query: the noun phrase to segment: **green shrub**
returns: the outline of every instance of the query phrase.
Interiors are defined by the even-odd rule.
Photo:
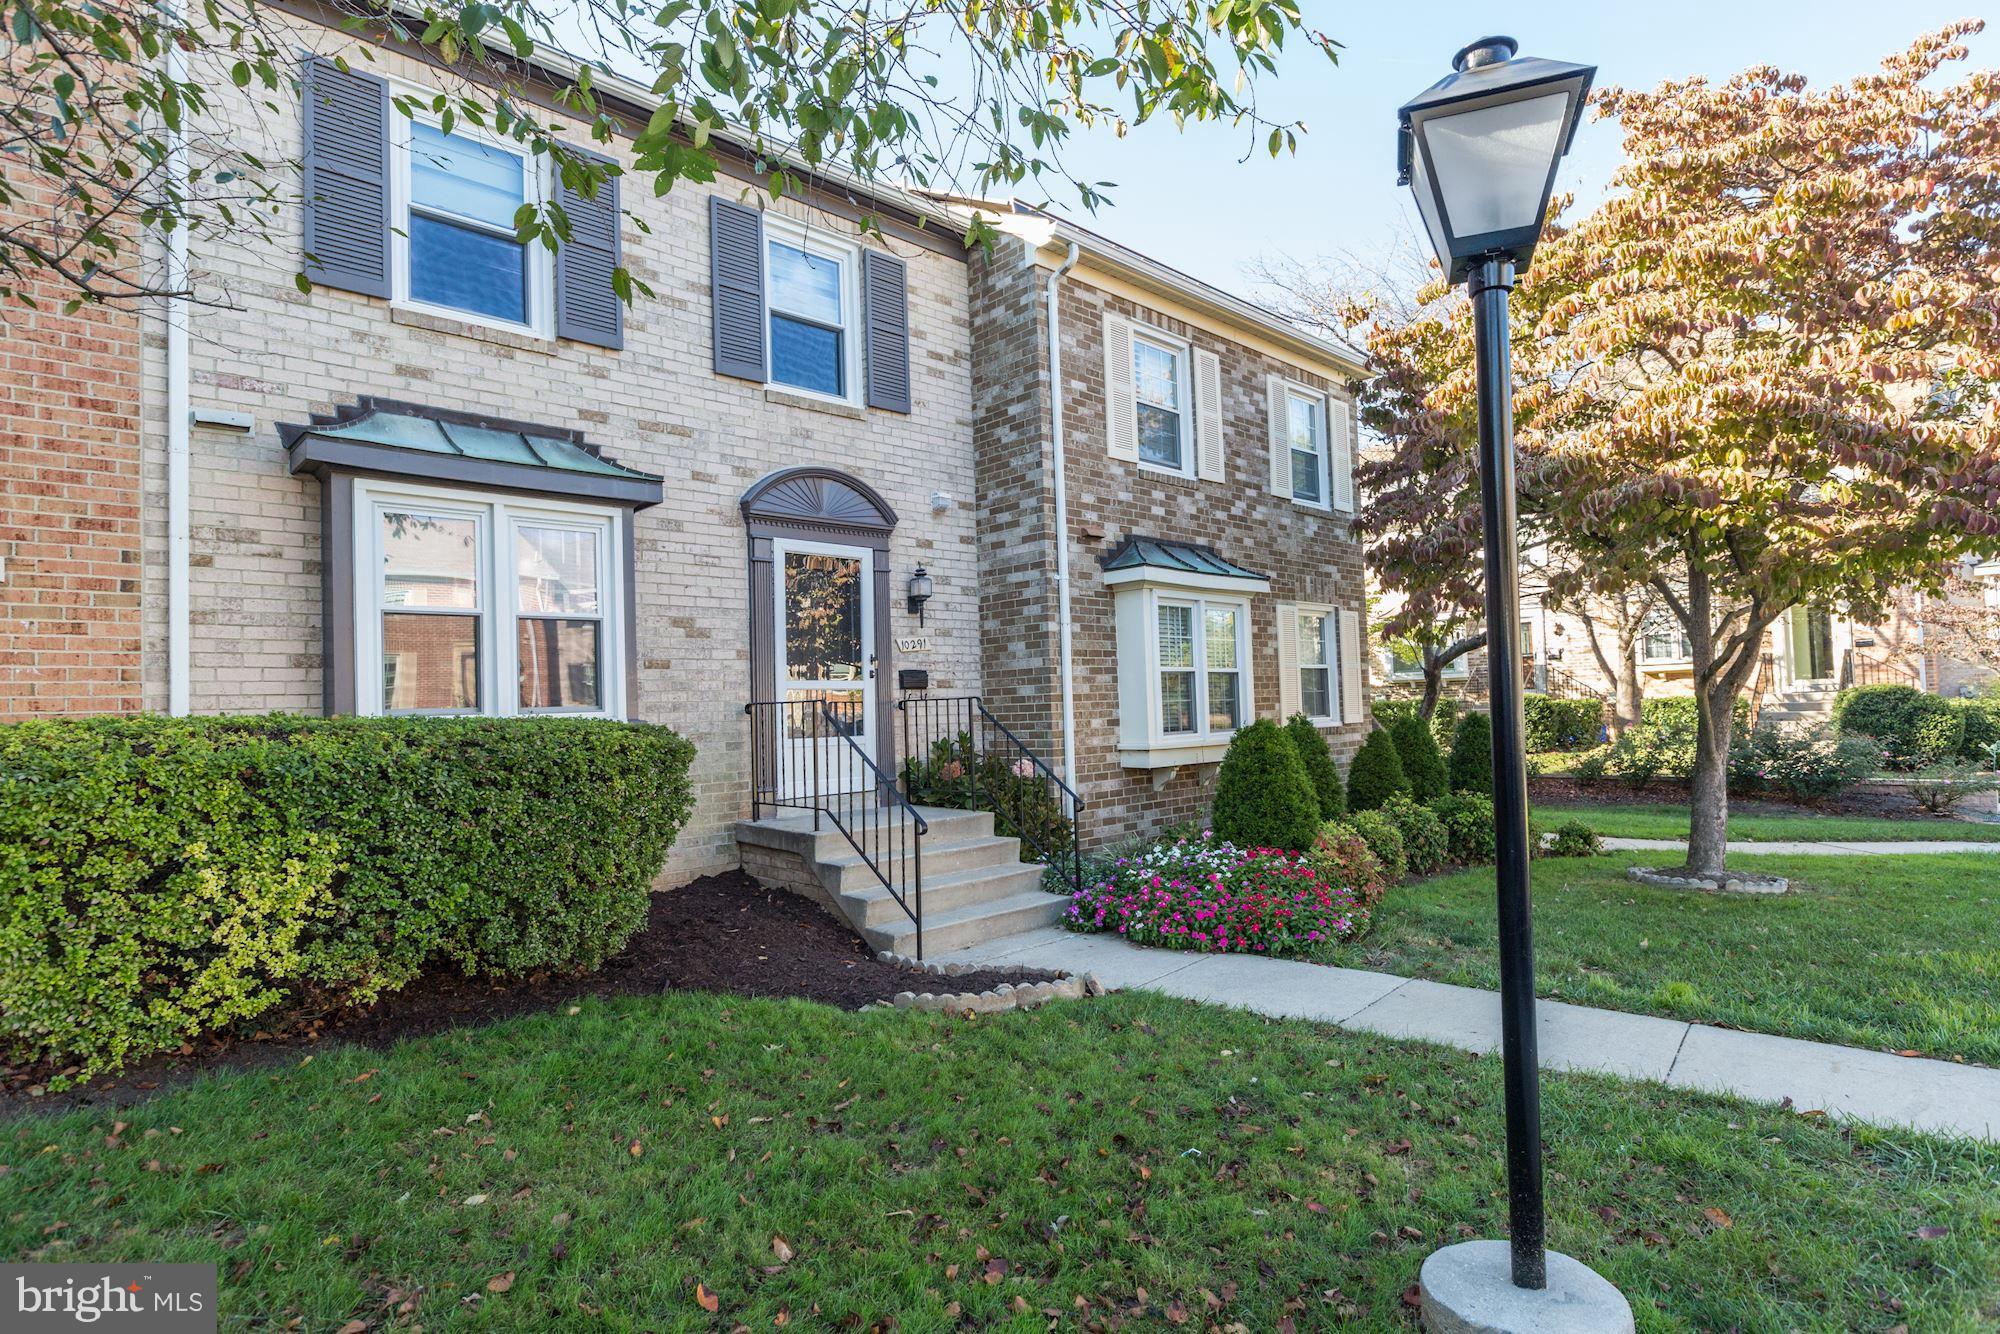
[[[1693,709],[1664,714],[1659,721],[1629,728],[1612,748],[1608,758],[1608,768],[1635,789],[1642,789],[1658,778],[1685,780],[1691,776],[1696,752],[1697,720]]]
[[[2000,748],[2000,699],[1978,698],[1948,701],[1949,707],[1961,717],[1963,732],[1957,757],[1978,763],[1992,764],[1996,748]]]
[[[1350,812],[1377,809],[1389,798],[1400,793],[1409,794],[1410,786],[1403,770],[1397,746],[1387,731],[1376,729],[1369,733],[1350,765],[1347,782],[1347,803]]]
[[[1371,906],[1379,900],[1386,886],[1383,866],[1364,839],[1348,823],[1332,821],[1325,824],[1307,858],[1324,884],[1347,886],[1354,892],[1362,906]]]
[[[1445,695],[1436,702],[1429,724],[1432,735],[1441,752],[1448,753],[1462,712],[1459,700]]]
[[[1691,736],[1698,722],[1698,702],[1693,695],[1683,695],[1642,700],[1640,722],[1641,726],[1657,726],[1675,723],[1684,725]],[[1732,702],[1733,730],[1747,727],[1749,715],[1749,699],[1741,695]]]
[[[1323,733],[1303,713],[1295,713],[1286,724],[1286,729],[1305,767],[1318,799],[1318,810],[1322,821],[1335,819],[1345,812],[1346,800],[1338,771]]]
[[[1430,807],[1418,803],[1408,796],[1398,795],[1384,803],[1379,811],[1394,822],[1402,839],[1407,870],[1410,874],[1425,875],[1435,871],[1447,862],[1450,852],[1448,833],[1443,822]]]
[[[1235,733],[1218,772],[1212,827],[1217,838],[1243,849],[1273,848],[1300,853],[1311,846],[1321,826],[1319,796],[1288,732],[1269,719],[1258,719]]]
[[[997,832],[1022,839],[1030,855],[1059,873],[1069,866],[1075,833],[1072,816],[1052,776],[1025,759],[1012,760],[1000,752],[978,753],[971,732],[963,730],[933,743],[928,757],[904,760],[905,793],[912,803],[993,812]],[[1068,884],[1066,875],[1060,875],[1056,883]]]
[[[1413,716],[1395,721],[1390,725],[1389,734],[1397,752],[1410,795],[1419,803],[1428,802],[1444,795],[1448,787],[1443,761],[1434,738],[1426,725]]]
[[[1608,772],[1613,748],[1608,746],[1594,749],[1570,767],[1570,776],[1583,785],[1593,785],[1603,781]]]
[[[1446,831],[1449,859],[1454,863],[1471,866],[1493,863],[1496,853],[1496,840],[1493,805],[1490,797],[1482,793],[1462,792],[1449,795],[1432,805]]]
[[[1828,798],[1874,775],[1879,753],[1871,739],[1857,736],[1837,736],[1827,728],[1805,729],[1762,724],[1747,736],[1738,737],[1732,749],[1729,774],[1730,791],[1745,795],[1774,791],[1805,801]]]
[[[1603,703],[1594,699],[1559,699],[1535,692],[1526,692],[1523,696],[1524,745],[1527,750],[1537,752],[1581,750],[1598,744],[1603,732]]]
[[[1467,713],[1457,726],[1451,745],[1448,768],[1449,785],[1452,791],[1490,794],[1492,790],[1492,738],[1490,717],[1485,713],[1473,711]]]
[[[1409,874],[1401,833],[1395,822],[1379,809],[1353,811],[1341,822],[1361,838],[1380,865],[1385,883],[1396,884]]]
[[[1886,684],[1854,687],[1841,691],[1835,698],[1832,717],[1836,728],[1843,734],[1873,737],[1881,748],[1883,762],[1894,769],[1915,770],[1957,758],[1964,740],[1966,716],[1949,702],[1908,685]]]
[[[1964,798],[1980,793],[1993,791],[2000,780],[1974,763],[1960,760],[1954,760],[1928,767],[1914,774],[1908,784],[1909,794],[1921,809],[1933,815],[1945,815]]]
[[[1544,855],[1560,857],[1592,856],[1604,851],[1599,836],[1591,826],[1579,819],[1572,818],[1558,825],[1543,848]]]
[[[328,1005],[365,1003],[437,965],[493,974],[595,968],[643,923],[651,884],[689,810],[690,745],[665,728],[574,719],[316,719],[267,717],[47,720],[0,727],[0,1042],[13,1060],[70,1059],[88,1075],[252,1017],[308,989]]]

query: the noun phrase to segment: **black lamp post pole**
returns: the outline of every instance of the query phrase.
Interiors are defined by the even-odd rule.
[[[1499,957],[1507,1143],[1512,1281],[1519,1288],[1540,1289],[1546,1287],[1545,1230],[1529,868],[1530,859],[1521,681],[1517,656],[1519,610],[1510,360],[1509,294],[1515,279],[1512,259],[1491,255],[1475,264],[1467,284],[1474,311],[1481,489],[1498,896]]]

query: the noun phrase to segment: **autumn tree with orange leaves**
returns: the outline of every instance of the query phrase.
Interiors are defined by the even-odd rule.
[[[1620,122],[1625,158],[1607,202],[1541,247],[1514,300],[1519,500],[1525,539],[1568,549],[1562,595],[1650,588],[1691,640],[1698,719],[1688,870],[1713,876],[1724,867],[1732,703],[1749,685],[1772,622],[1808,601],[1869,619],[1895,589],[1930,587],[1953,558],[2000,550],[2000,424],[1992,392],[1940,392],[1941,387],[2000,384],[2000,72],[1978,71],[1948,82],[1943,67],[1966,60],[1971,21],[1921,39],[1871,75],[1820,91],[1769,66],[1714,84],[1700,78],[1596,95],[1597,114]],[[1367,420],[1390,427],[1391,455],[1362,472],[1371,493],[1364,521],[1390,584],[1450,558],[1476,563],[1479,539],[1470,418],[1473,390],[1466,304],[1437,292],[1415,320],[1371,329],[1370,348],[1384,368]],[[1396,381],[1397,371],[1428,380],[1418,391]]]

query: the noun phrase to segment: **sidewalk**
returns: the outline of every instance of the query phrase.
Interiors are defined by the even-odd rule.
[[[1775,1103],[1789,1096],[1797,1109],[2000,1142],[2000,1069],[1920,1059],[1542,1000],[1537,1005],[1540,1061],[1545,1068],[1601,1073]],[[1205,955],[1139,948],[1112,936],[1076,934],[1052,926],[992,941],[958,953],[934,956],[936,963],[992,962],[1095,973],[1109,989],[1140,988],[1204,1002],[1242,1007],[1273,1017],[1321,1021],[1393,1038],[1431,1041],[1478,1053],[1499,1049],[1500,1023],[1498,993],[1372,972],[1242,955]]]
[[[1967,853],[2000,853],[2000,841],[1985,842],[1949,840],[1818,842],[1790,841],[1752,841],[1733,839],[1728,844],[1728,855],[1905,855]],[[1605,851],[1686,851],[1686,840],[1603,837],[1601,841]]]

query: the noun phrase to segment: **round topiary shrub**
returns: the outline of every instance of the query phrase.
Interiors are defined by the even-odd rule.
[[[1447,835],[1450,861],[1467,866],[1491,864],[1496,858],[1496,833],[1492,800],[1485,793],[1459,792],[1450,794],[1432,807],[1444,825]]]
[[[1389,733],[1399,757],[1410,795],[1419,803],[1426,803],[1445,795],[1448,787],[1443,761],[1429,726],[1414,716],[1398,719],[1390,725]]]
[[[1216,838],[1244,849],[1275,848],[1297,852],[1311,847],[1321,827],[1320,798],[1289,734],[1270,719],[1259,719],[1237,732],[1224,757],[1217,780],[1212,827]]]
[[[1407,796],[1399,795],[1384,803],[1380,812],[1394,821],[1402,838],[1408,872],[1415,875],[1426,875],[1446,864],[1450,851],[1447,828],[1436,812]]]
[[[1448,770],[1449,785],[1452,792],[1472,792],[1490,795],[1492,790],[1492,737],[1490,717],[1485,713],[1471,710],[1460,720],[1452,739]]]
[[[1380,865],[1385,884],[1395,884],[1404,879],[1409,872],[1401,833],[1394,821],[1381,810],[1351,811],[1336,827],[1343,826],[1361,838]]]
[[[1885,764],[1904,770],[1919,769],[1951,758],[1958,753],[1966,732],[1963,714],[1953,710],[1948,701],[1908,685],[1882,684],[1856,687],[1839,692],[1831,714],[1836,729],[1842,734],[1874,737],[1881,747]]]
[[[1317,726],[1302,713],[1295,713],[1286,724],[1286,730],[1299,754],[1318,797],[1320,818],[1324,821],[1336,819],[1346,811],[1345,792],[1325,738]]]
[[[1347,783],[1347,804],[1350,811],[1368,811],[1377,809],[1392,796],[1409,793],[1410,789],[1397,748],[1389,733],[1379,729],[1370,732],[1350,765]]]

